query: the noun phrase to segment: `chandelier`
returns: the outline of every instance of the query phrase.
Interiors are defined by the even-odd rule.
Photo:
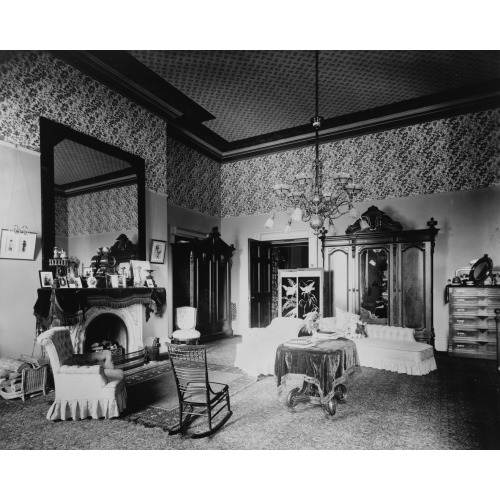
[[[336,233],[333,220],[347,213],[355,220],[360,218],[359,212],[353,207],[353,197],[363,189],[362,184],[355,184],[350,173],[341,172],[333,174],[331,184],[335,191],[324,190],[323,163],[319,156],[319,131],[323,119],[319,114],[319,51],[315,51],[315,93],[316,115],[310,120],[315,132],[315,159],[313,163],[313,173],[298,173],[291,184],[279,183],[272,188],[282,202],[283,208],[290,216],[284,232],[289,232],[293,221],[308,221],[316,236],[324,226],[328,222],[328,231],[331,235]],[[272,229],[276,212],[265,222],[265,227]],[[326,232],[326,228],[321,231]]]

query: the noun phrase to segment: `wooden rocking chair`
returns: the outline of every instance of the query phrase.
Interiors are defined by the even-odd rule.
[[[206,355],[206,346],[178,345],[172,344],[167,347],[176,383],[179,401],[179,426],[169,430],[169,434],[184,433],[191,422],[200,415],[208,418],[208,430],[204,432],[192,433],[191,438],[201,438],[211,435],[220,429],[232,415],[230,405],[229,388],[227,384],[209,382]],[[227,413],[216,425],[212,425],[212,420],[227,406]]]

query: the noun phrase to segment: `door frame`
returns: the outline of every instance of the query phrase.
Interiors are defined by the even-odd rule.
[[[278,245],[295,242],[300,243],[308,242],[308,253],[309,267],[318,267],[318,251],[321,247],[319,240],[312,229],[305,229],[292,231],[288,233],[282,232],[264,232],[251,235],[247,240],[248,255],[247,259],[248,281],[247,291],[248,297],[248,325],[251,326],[251,316],[252,312],[251,303],[251,267],[250,242],[251,240],[274,244]]]

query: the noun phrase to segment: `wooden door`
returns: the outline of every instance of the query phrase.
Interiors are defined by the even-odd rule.
[[[250,306],[250,327],[265,327],[269,325],[272,319],[272,244],[269,242],[261,242],[253,239],[249,239],[249,266]]]

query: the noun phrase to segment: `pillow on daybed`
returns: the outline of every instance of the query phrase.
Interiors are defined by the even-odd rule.
[[[333,333],[337,332],[336,322],[336,318],[334,317],[327,317],[323,318],[320,318],[318,322],[319,324],[319,331],[322,332],[329,333]]]
[[[338,307],[336,307],[336,319],[337,331],[343,335],[347,337],[355,337],[366,336],[365,324],[359,320],[361,319],[360,315],[344,311]]]

